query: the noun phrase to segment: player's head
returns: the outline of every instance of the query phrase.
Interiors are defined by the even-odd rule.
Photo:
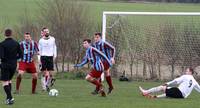
[[[45,27],[41,30],[43,31],[43,35],[47,37],[49,36],[49,29]]]
[[[41,37],[45,36],[44,35],[44,31],[43,30],[47,27],[43,27],[41,31]]]
[[[188,69],[187,67],[185,74],[190,75],[194,74],[194,72],[193,68],[189,67]]]
[[[25,41],[30,41],[31,40],[31,36],[29,32],[25,32],[27,33],[24,33],[24,37]]]
[[[8,37],[12,36],[12,30],[10,29],[6,29],[4,34],[7,38]]]
[[[101,40],[101,36],[102,36],[100,32],[98,32],[94,34],[94,40],[95,42],[99,42]]]
[[[86,48],[90,47],[91,45],[91,40],[89,39],[84,39],[83,42],[83,47]]]

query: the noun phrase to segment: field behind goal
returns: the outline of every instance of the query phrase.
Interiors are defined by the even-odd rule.
[[[116,65],[113,66],[118,69],[119,73],[124,71],[128,74],[136,78],[151,79],[174,79],[177,75],[181,75],[186,67],[193,67],[196,72],[199,73],[197,70],[200,63],[200,50],[199,46],[200,36],[200,13],[198,12],[132,12],[110,11],[105,11],[102,18],[103,22],[103,31],[102,35],[103,39],[110,41],[116,48]]]
[[[145,98],[139,93],[138,86],[141,85],[145,88],[151,87],[154,86],[161,84],[162,83],[154,82],[119,82],[119,81],[115,79],[114,82],[115,89],[114,89],[113,93],[106,97],[94,96],[89,93],[93,90],[94,90],[94,86],[90,84],[84,80],[72,80],[58,79],[56,82],[56,87],[55,87],[59,92],[59,93],[58,97],[49,97],[47,93],[41,91],[40,83],[38,80],[38,84],[37,89],[38,94],[32,95],[31,92],[31,79],[23,79],[22,82],[22,86],[21,84],[22,89],[21,94],[17,95],[14,95],[15,100],[15,104],[9,107],[16,108],[198,108],[200,104],[200,97],[198,93],[197,92],[193,92],[187,99],[149,99]],[[4,89],[0,88],[0,108],[8,108],[8,106],[3,103],[4,101],[5,95],[3,94],[3,90]],[[15,90],[15,82],[13,82],[13,90]],[[104,84],[107,89],[106,83],[104,83]]]

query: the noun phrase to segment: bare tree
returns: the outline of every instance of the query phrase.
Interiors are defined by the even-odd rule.
[[[76,60],[77,63],[81,57],[81,46],[82,40],[85,35],[86,38],[91,31],[91,23],[89,13],[88,6],[84,5],[77,1],[63,0],[54,0],[48,1],[50,0],[46,0],[40,4],[39,5],[41,8],[41,16],[39,16],[39,18],[43,24],[48,26],[52,31],[52,32],[55,38],[56,36],[56,41],[58,46],[58,50],[60,58],[62,65],[62,72],[64,71],[65,63],[69,64],[67,65],[68,69],[66,70],[69,70],[69,65],[72,60],[73,64]]]
[[[164,53],[163,53],[166,57],[167,58],[172,70],[171,71],[171,76],[172,80],[174,78],[175,66],[176,62],[180,59],[180,45],[178,44],[179,38],[177,34],[176,35],[177,31],[175,30],[177,30],[179,26],[175,24],[171,24],[172,23],[168,24],[164,24],[162,28],[160,30],[161,36],[163,40],[162,41],[162,45],[164,49]]]

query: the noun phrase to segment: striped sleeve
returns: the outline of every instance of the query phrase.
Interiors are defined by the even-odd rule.
[[[87,56],[85,56],[82,61],[81,63],[76,65],[77,67],[81,67],[85,65],[87,62],[88,64],[88,61]]]
[[[116,51],[114,46],[109,43],[105,41],[104,44],[105,47],[111,50],[111,55],[113,59],[115,56],[115,51]]]
[[[107,58],[105,54],[104,54],[98,50],[96,48],[92,47],[92,54],[93,52],[103,58],[108,62],[111,67],[112,65],[111,61]]]
[[[34,50],[37,54],[39,51],[38,45],[35,41],[34,43]]]
[[[23,51],[24,49],[23,45],[23,41],[19,43],[20,45],[21,50]]]

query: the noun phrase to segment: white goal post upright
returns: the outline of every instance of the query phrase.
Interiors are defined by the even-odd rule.
[[[106,36],[106,21],[107,15],[141,15],[146,16],[144,15],[148,16],[146,15],[153,16],[200,16],[200,12],[128,12],[112,11],[105,11],[103,12],[102,23],[102,38],[105,42]]]

